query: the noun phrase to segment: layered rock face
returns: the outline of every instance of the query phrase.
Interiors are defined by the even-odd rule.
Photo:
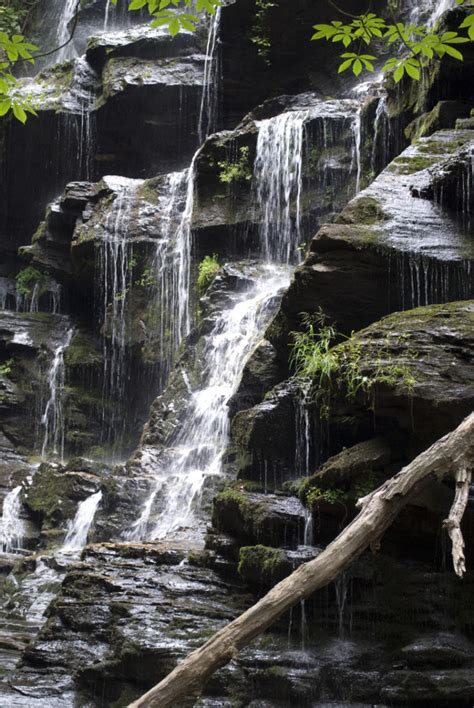
[[[474,407],[473,131],[469,48],[462,68],[445,60],[421,86],[374,86],[353,92],[347,75],[336,75],[336,49],[306,42],[312,23],[333,20],[334,10],[305,2],[226,2],[212,25],[172,38],[120,4],[117,10],[104,0],[81,2],[76,35],[58,64],[23,82],[40,114],[33,122],[2,126],[6,199],[2,206],[0,348],[0,571],[3,575],[0,660],[8,675],[0,683],[0,704],[23,706],[126,706],[273,585],[319,553],[356,514],[356,503],[462,420]],[[407,706],[451,708],[472,705],[474,648],[470,571],[461,584],[450,570],[449,548],[442,526],[453,498],[452,485],[440,482],[412,502],[383,538],[379,555],[364,554],[334,584],[302,603],[211,680],[195,706]],[[329,376],[316,366],[311,377],[298,377],[298,341],[330,362]],[[463,525],[471,564],[474,520],[470,501]],[[57,33],[67,36],[73,16],[65,14]],[[53,5],[40,8],[37,23],[55,15]],[[459,9],[446,17],[447,28],[460,21]],[[366,10],[355,0],[346,7],[351,14]]]

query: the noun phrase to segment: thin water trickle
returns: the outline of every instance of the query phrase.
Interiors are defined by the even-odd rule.
[[[353,124],[354,142],[354,159],[356,166],[356,194],[360,191],[361,187],[362,167],[362,106],[360,106],[355,115]]]
[[[21,512],[22,508],[20,496],[23,486],[19,485],[6,494],[3,503],[2,515],[0,519],[0,551],[4,553],[9,553],[21,547],[22,540],[24,535],[24,524],[21,518]]]
[[[310,392],[311,386],[310,382],[304,382],[301,387],[296,403],[296,414],[295,418],[296,430],[296,441],[295,470],[297,476],[308,476],[310,473],[310,465],[312,441],[311,426],[311,419],[308,406],[310,399]]]
[[[337,579],[334,584],[335,586],[336,599],[338,614],[338,629],[340,638],[344,638],[344,627],[345,611],[349,586],[349,580],[346,572],[343,572]]]
[[[65,383],[65,371],[64,354],[72,339],[75,330],[71,328],[65,332],[63,340],[56,347],[48,376],[49,397],[41,421],[44,431],[41,453],[42,458],[46,459],[47,454],[58,458],[64,462],[65,440],[65,420],[64,405]]]
[[[221,16],[221,8],[218,8],[210,20],[204,70],[204,77],[198,125],[198,133],[200,145],[211,134],[217,129],[220,73],[219,48],[219,35]]]
[[[104,18],[104,24],[103,28],[105,32],[109,29],[109,17],[112,4],[112,0],[107,0],[107,1]]]

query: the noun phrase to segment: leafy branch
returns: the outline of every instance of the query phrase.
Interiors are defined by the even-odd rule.
[[[463,61],[462,52],[455,46],[474,41],[474,14],[470,14],[464,19],[459,28],[467,31],[467,36],[456,31],[439,32],[438,29],[412,23],[397,22],[392,12],[391,22],[370,11],[356,17],[343,12],[353,20],[346,23],[336,19],[328,24],[318,24],[313,27],[315,31],[311,38],[314,41],[322,40],[342,44],[345,49],[352,48],[357,43],[357,50],[342,53],[338,72],[342,73],[349,70],[357,77],[364,71],[374,72],[378,57],[374,54],[362,53],[362,47],[370,47],[375,52],[381,44],[393,47],[394,55],[385,60],[381,71],[393,73],[394,82],[398,82],[406,75],[415,80],[419,80],[422,68],[431,61],[449,56],[459,61]],[[458,5],[474,5],[474,0],[455,0]]]
[[[171,36],[175,36],[182,30],[194,32],[199,22],[199,13],[204,12],[213,15],[221,4],[220,0],[130,0],[128,8],[131,12],[146,9],[153,18],[151,22],[151,27],[165,27]],[[112,4],[116,5],[118,0],[112,0]],[[177,13],[176,10],[182,10]]]

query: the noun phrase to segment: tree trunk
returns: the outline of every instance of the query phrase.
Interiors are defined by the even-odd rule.
[[[360,513],[346,529],[315,559],[303,565],[276,586],[256,604],[216,634],[200,648],[194,651],[157,685],[132,704],[128,708],[168,708],[174,706],[182,706],[185,698],[197,696],[213,673],[236,657],[241,650],[289,609],[332,581],[369,546],[377,547],[381,537],[403,507],[434,479],[440,480],[446,476],[454,477],[457,483],[456,496],[449,519],[445,522],[453,540],[453,555],[456,572],[462,576],[464,568],[463,542],[460,530],[460,521],[466,505],[468,488],[474,457],[474,412],[454,431],[437,442],[374,492],[359,501]]]

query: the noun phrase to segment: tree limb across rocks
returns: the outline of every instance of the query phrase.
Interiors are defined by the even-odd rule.
[[[474,461],[474,412],[464,420],[458,428],[438,441],[375,491],[358,502],[360,513],[318,557],[300,567],[277,585],[256,604],[218,632],[201,647],[190,654],[165,678],[128,708],[167,708],[183,706],[186,699],[198,696],[209,679],[215,671],[237,657],[240,651],[275,622],[286,611],[331,582],[368,547],[377,547],[381,537],[403,507],[434,480],[452,476],[456,481],[455,499],[448,519],[444,523],[453,542],[453,560],[455,572],[461,577],[465,571],[464,546],[460,525],[467,504],[469,487]]]

